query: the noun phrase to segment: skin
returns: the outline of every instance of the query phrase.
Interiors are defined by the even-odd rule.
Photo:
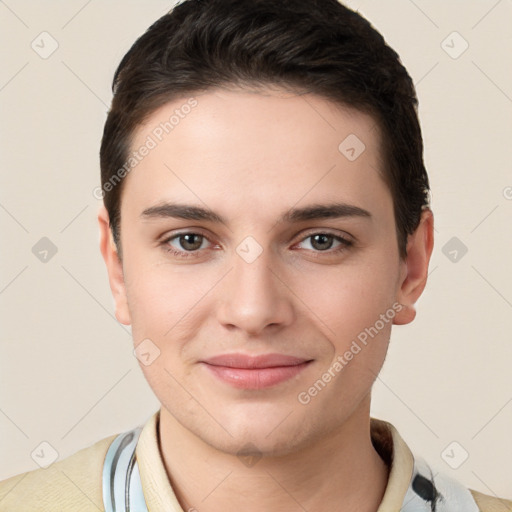
[[[415,318],[414,305],[425,287],[433,242],[433,215],[427,208],[415,233],[409,237],[407,260],[399,258],[392,197],[381,176],[380,132],[370,116],[311,94],[299,95],[281,90],[214,89],[195,96],[198,105],[127,175],[122,194],[121,223],[122,262],[110,235],[108,215],[104,207],[99,211],[100,247],[107,266],[118,321],[132,327],[135,347],[148,337],[161,353],[150,365],[140,367],[161,404],[160,437],[162,457],[173,488],[184,510],[193,507],[201,511],[293,511],[303,507],[309,511],[376,511],[387,485],[388,469],[370,443],[370,390],[384,362],[392,324],[407,324]],[[247,354],[282,353],[312,360],[301,373],[268,389],[239,390],[214,377],[200,361],[213,356],[236,352]],[[374,324],[394,304],[402,304],[402,310],[305,406],[296,397],[310,388],[363,330]],[[288,222],[278,221],[289,209],[343,202],[366,210],[371,216],[348,216]],[[146,209],[168,202],[209,208],[223,217],[226,223],[141,215]],[[132,148],[140,147],[158,124],[166,119],[189,98],[180,98],[157,110],[137,131]],[[349,161],[337,148],[349,134],[355,134],[367,147],[355,161]],[[263,251],[249,264],[235,250],[250,235]],[[183,259],[164,250],[169,247],[184,252],[191,247],[177,234],[197,233],[206,237],[191,238],[198,248]],[[257,452],[262,458],[250,467],[238,454]],[[335,235],[316,243],[313,234]],[[337,236],[353,241],[351,246],[343,247]]]

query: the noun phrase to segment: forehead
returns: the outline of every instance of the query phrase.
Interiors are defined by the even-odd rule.
[[[181,201],[207,204],[209,208],[240,216],[258,211],[261,219],[266,213],[270,217],[282,214],[282,210],[300,202],[316,203],[327,200],[349,202],[357,206],[369,205],[389,207],[392,200],[379,172],[382,167],[379,130],[373,118],[357,110],[339,105],[318,96],[273,90],[257,91],[215,89],[199,95],[174,100],[155,111],[135,133],[131,150],[140,153],[144,146],[149,148],[127,177],[122,199],[141,210],[159,201]]]

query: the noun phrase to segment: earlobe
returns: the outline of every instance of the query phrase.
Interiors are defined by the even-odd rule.
[[[402,263],[403,269],[400,279],[397,301],[403,305],[401,311],[397,313],[394,319],[394,324],[401,325],[412,322],[416,316],[415,303],[421,295],[426,285],[428,274],[428,268],[433,248],[433,215],[431,209],[425,209],[422,214],[419,225],[414,233],[409,236],[407,246],[407,255],[405,261]]]
[[[130,315],[127,301],[126,288],[124,279],[122,263],[119,257],[112,235],[110,227],[109,216],[106,209],[103,204],[98,211],[98,218],[100,237],[100,250],[106,265],[108,274],[109,282],[115,305],[115,315],[118,321],[125,325],[131,325]]]

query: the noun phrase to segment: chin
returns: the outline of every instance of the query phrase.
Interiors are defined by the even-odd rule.
[[[284,456],[302,449],[313,441],[310,426],[304,421],[297,421],[293,412],[288,419],[282,413],[271,419],[262,417],[260,421],[255,422],[255,417],[246,417],[242,423],[240,416],[236,416],[227,428],[231,436],[227,434],[217,438],[204,441],[218,449],[226,453],[239,456],[257,454],[264,456]],[[225,426],[230,422],[226,421]],[[204,440],[204,430],[202,436]]]
[[[288,436],[273,440],[269,440],[264,433],[252,432],[241,435],[236,435],[228,439],[204,439],[208,444],[217,450],[230,455],[241,457],[249,456],[266,457],[276,457],[285,456],[300,450],[302,444],[299,439]]]

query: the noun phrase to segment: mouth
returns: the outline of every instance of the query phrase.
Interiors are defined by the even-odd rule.
[[[275,386],[296,376],[304,370],[313,361],[302,358],[280,354],[267,354],[255,356],[250,356],[242,354],[227,354],[216,356],[201,362],[213,376],[225,383],[239,389],[250,389],[257,390]]]

